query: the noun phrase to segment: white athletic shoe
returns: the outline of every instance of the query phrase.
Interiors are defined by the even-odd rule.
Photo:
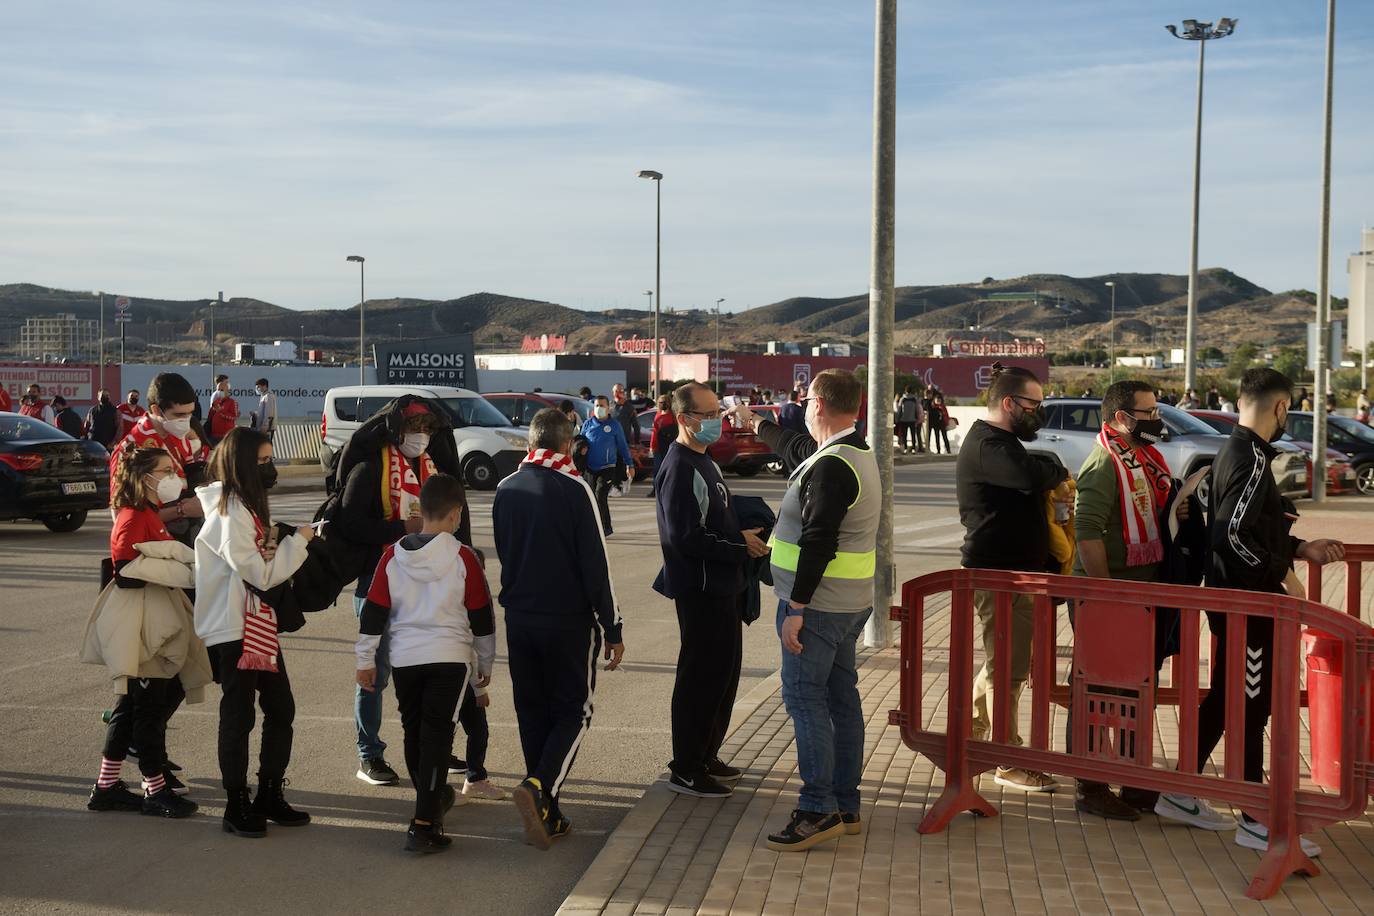
[[[502,800],[509,797],[509,793],[495,784],[489,779],[474,782],[465,780],[462,794],[465,799]]]
[[[1237,824],[1235,840],[1239,846],[1264,852],[1268,850],[1269,832],[1267,827],[1257,822],[1247,822],[1242,819]],[[1304,837],[1300,837],[1302,851],[1309,858],[1315,858],[1321,855],[1322,849],[1318,844]]]
[[[1218,811],[1203,800],[1195,797],[1161,793],[1153,810],[1158,816],[1202,829],[1220,832],[1237,828],[1237,821],[1229,815]]]

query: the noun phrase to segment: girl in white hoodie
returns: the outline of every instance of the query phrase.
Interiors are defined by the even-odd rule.
[[[196,630],[209,651],[216,681],[222,686],[218,743],[222,783],[228,795],[223,830],[241,836],[265,836],[267,819],[285,827],[308,824],[310,816],[287,805],[282,791],[291,750],[295,705],[278,638],[276,614],[258,593],[287,582],[305,560],[313,529],[281,527],[281,539],[270,521],[267,492],[277,481],[270,438],[259,432],[240,426],[230,431],[214,450],[209,467],[209,484],[196,490],[206,519],[196,541]],[[258,794],[250,801],[247,785],[249,737],[253,727],[255,701],[263,708]]]

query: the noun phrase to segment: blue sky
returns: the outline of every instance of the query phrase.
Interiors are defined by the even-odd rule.
[[[485,289],[591,308],[642,306],[653,281],[653,186],[634,177],[641,167],[663,171],[664,306],[760,305],[790,296],[861,294],[868,286],[873,16],[870,2],[455,2],[61,2],[4,4],[0,29],[0,280],[168,297],[252,295],[298,309],[348,305],[357,295],[349,253],[368,257],[368,296],[451,297]],[[1208,47],[1201,264],[1228,267],[1269,288],[1316,287],[1324,3],[1231,0],[1213,9],[1177,3],[1038,1],[900,5],[897,282],[902,284],[954,282],[1035,272],[1186,271],[1196,46],[1170,38],[1161,26],[1187,17],[1239,17],[1238,33]],[[1374,206],[1374,11],[1346,0],[1338,14],[1332,280],[1336,295],[1345,291],[1345,259]]]

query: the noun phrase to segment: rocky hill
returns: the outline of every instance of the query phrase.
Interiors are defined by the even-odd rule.
[[[1112,325],[1110,280],[1116,284],[1115,332],[1119,349],[1137,350],[1182,345],[1188,278],[1178,275],[1125,273],[1083,278],[1044,274],[966,284],[899,287],[896,292],[896,339],[899,349],[923,352],[953,331],[975,328],[989,333],[1044,337],[1052,351],[1106,344]],[[525,335],[568,334],[570,351],[609,351],[617,334],[651,336],[651,314],[640,310],[581,311],[554,303],[484,292],[442,301],[402,298],[368,300],[366,317],[369,337],[380,339],[472,332],[483,349],[517,349]],[[1272,293],[1222,268],[1200,273],[1200,345],[1228,348],[1240,341],[1301,347],[1312,312],[1313,294],[1300,291]],[[720,346],[735,350],[760,350],[768,339],[810,344],[833,342],[863,343],[868,331],[868,296],[835,298],[797,297],[721,317]],[[227,354],[234,342],[304,337],[307,346],[346,355],[356,346],[357,307],[302,312],[257,299],[235,297],[214,310],[217,347]],[[206,348],[211,300],[149,300],[130,293],[133,321],[126,326],[130,358],[190,358]],[[68,313],[91,319],[99,314],[96,294],[22,284],[0,285],[0,355],[15,356],[20,327],[28,316]],[[716,346],[717,322],[707,309],[665,311],[661,330],[675,352],[701,351]],[[106,293],[106,318],[113,336],[114,293]]]

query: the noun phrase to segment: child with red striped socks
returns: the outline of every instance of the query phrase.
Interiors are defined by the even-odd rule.
[[[197,490],[206,520],[196,539],[195,628],[209,650],[215,679],[222,687],[218,740],[219,765],[228,799],[222,825],[225,832],[246,837],[265,836],[267,820],[282,826],[299,826],[310,822],[309,814],[292,808],[284,799],[285,772],[291,753],[295,704],[279,640],[276,613],[261,594],[289,580],[305,561],[313,529],[271,525],[267,492],[276,480],[271,440],[260,432],[239,426],[231,430],[214,450],[209,466],[210,483]],[[255,702],[263,709],[257,795],[250,800],[247,784],[250,736],[254,726]]]

